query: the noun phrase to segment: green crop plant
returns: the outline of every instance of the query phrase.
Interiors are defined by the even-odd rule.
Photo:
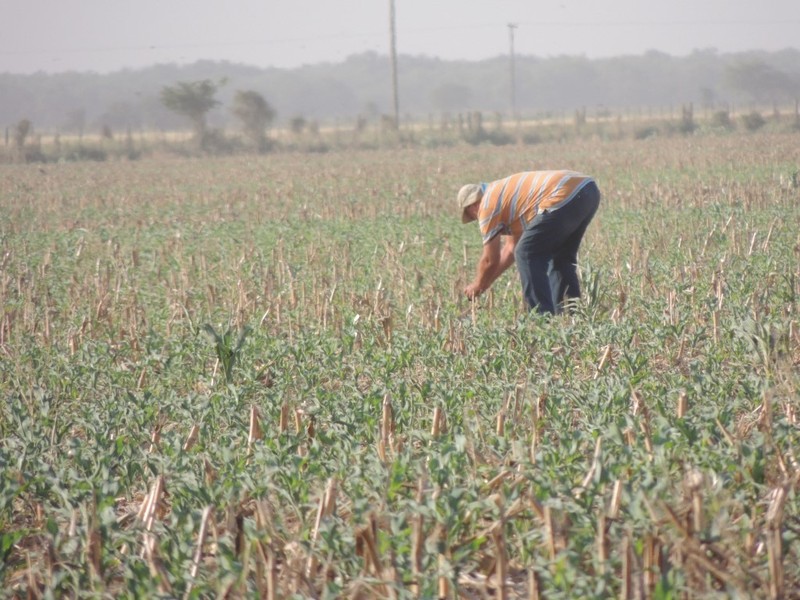
[[[788,597],[800,583],[797,537],[800,352],[797,187],[790,184],[800,162],[796,138],[782,133],[721,136],[605,141],[500,148],[462,147],[328,154],[109,163],[0,168],[0,576],[9,595],[23,597],[482,597]],[[597,176],[604,198],[579,255],[584,299],[555,319],[526,313],[513,270],[474,304],[461,295],[481,249],[478,233],[453,215],[454,192],[465,180],[498,178],[513,170],[547,166],[578,168]]]
[[[250,328],[242,329],[237,336],[231,327],[227,328],[225,332],[220,334],[209,324],[203,325],[203,331],[208,334],[214,344],[214,348],[218,362],[222,369],[226,382],[230,383],[233,378],[233,370],[240,356]]]

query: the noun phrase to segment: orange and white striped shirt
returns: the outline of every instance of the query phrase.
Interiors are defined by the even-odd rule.
[[[478,215],[479,223],[484,245],[498,235],[511,235],[518,239],[526,227],[541,210],[550,209],[562,206],[574,198],[587,183],[594,180],[590,177],[573,171],[563,170],[521,172],[484,185],[484,191]]]

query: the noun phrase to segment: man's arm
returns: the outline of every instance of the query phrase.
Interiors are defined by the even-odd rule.
[[[513,237],[507,237],[501,247],[500,235],[497,235],[484,245],[481,257],[478,262],[476,277],[463,291],[469,299],[473,299],[488,289],[497,278],[514,263],[514,252],[516,241]]]

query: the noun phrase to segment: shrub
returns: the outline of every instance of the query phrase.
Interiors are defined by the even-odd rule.
[[[514,137],[510,134],[506,132],[497,130],[495,131],[487,131],[481,128],[477,130],[465,132],[463,135],[463,139],[468,143],[472,145],[477,145],[486,142],[496,146],[500,146],[512,144],[515,142]]]
[[[657,136],[659,132],[655,126],[647,126],[638,128],[634,132],[634,139],[641,140]]]
[[[712,116],[710,123],[713,128],[729,131],[734,129],[735,125],[731,119],[728,110],[720,110],[715,112]]]
[[[696,124],[693,117],[693,107],[691,104],[687,107],[682,107],[682,116],[678,126],[678,132],[685,134],[690,134],[694,132],[696,128]]]
[[[293,134],[298,135],[302,134],[306,128],[307,122],[305,118],[301,116],[296,116],[291,119],[289,125],[290,130]]]
[[[85,146],[81,145],[67,153],[63,158],[68,162],[85,161],[91,161],[102,162],[107,160],[107,153],[104,149]]]
[[[542,138],[540,134],[533,132],[524,132],[521,137],[522,143],[525,145],[534,145],[538,144],[542,142]]]
[[[212,155],[228,155],[234,153],[238,148],[235,140],[226,137],[223,131],[219,129],[207,130],[202,139],[202,148],[208,153]]]
[[[755,131],[761,128],[766,124],[766,120],[764,118],[760,113],[756,111],[751,112],[742,116],[742,122],[746,130],[751,131]]]

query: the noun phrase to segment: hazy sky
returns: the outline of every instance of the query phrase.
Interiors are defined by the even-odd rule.
[[[352,54],[368,51],[388,54],[389,0],[0,0],[0,72],[27,73],[38,71],[59,72],[72,70],[106,72],[161,63],[188,63],[199,59],[226,60],[261,67],[291,67],[328,61],[337,62]],[[513,23],[515,53],[545,57],[564,54],[597,57],[642,53],[652,48],[673,55],[685,55],[696,49],[716,48],[719,52],[800,48],[800,0],[395,0],[398,53],[475,60],[509,53],[509,23]]]

